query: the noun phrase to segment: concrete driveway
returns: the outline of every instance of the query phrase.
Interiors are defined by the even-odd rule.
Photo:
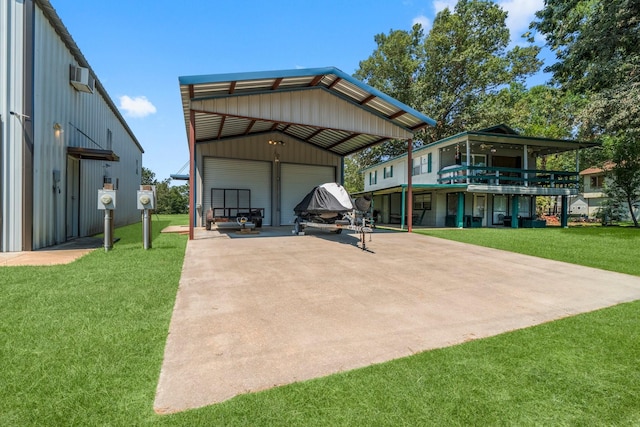
[[[313,230],[305,236],[292,236],[287,228],[284,235],[268,237],[267,229],[258,236],[238,238],[213,233],[188,243],[180,284],[167,342],[154,408],[158,413],[170,413],[217,403],[237,395],[340,372],[541,323],[629,301],[640,299],[640,277],[631,276],[413,234],[377,231],[367,245],[371,252],[356,248],[357,236],[349,234],[335,235]]]

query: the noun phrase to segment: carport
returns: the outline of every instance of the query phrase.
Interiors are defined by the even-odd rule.
[[[424,127],[436,125],[434,120],[404,104],[333,67],[192,76],[179,77],[185,124],[188,137],[190,160],[189,238],[194,239],[194,228],[200,224],[207,208],[214,203],[212,188],[234,185],[251,190],[252,205],[264,209],[267,226],[286,223],[289,205],[301,191],[310,191],[309,186],[332,180],[342,183],[344,176],[344,156],[389,140],[407,140],[410,163],[413,135]],[[409,181],[408,196],[411,201],[411,186]]]

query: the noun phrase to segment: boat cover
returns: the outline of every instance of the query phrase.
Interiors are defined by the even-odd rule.
[[[354,209],[350,196],[344,187],[336,183],[326,183],[316,187],[306,195],[304,199],[294,208],[294,212],[298,215],[305,213],[315,214],[330,213],[343,213],[351,211]]]

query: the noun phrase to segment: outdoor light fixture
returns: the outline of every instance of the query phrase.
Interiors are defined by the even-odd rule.
[[[280,145],[284,146],[285,144],[285,142],[283,141],[278,141],[270,140],[267,142],[271,145]]]
[[[58,123],[57,122],[53,124],[54,133],[55,137],[59,137],[63,131],[63,130],[62,126]]]

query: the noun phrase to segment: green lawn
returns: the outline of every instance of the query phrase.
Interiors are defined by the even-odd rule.
[[[640,425],[640,301],[534,327],[357,370],[235,398],[221,404],[179,414],[159,416],[151,410],[167,332],[180,274],[187,236],[158,234],[169,223],[186,223],[185,217],[154,217],[153,249],[143,251],[141,224],[117,229],[115,235],[121,239],[109,253],[98,250],[65,267],[0,267],[0,337],[0,426],[112,425],[117,426],[146,425],[321,425]],[[608,258],[601,267],[640,275],[640,271],[623,252],[637,241],[637,230],[613,228],[427,231],[434,235],[505,245],[523,251],[533,247],[571,262]]]
[[[517,229],[503,228],[437,229],[421,229],[413,231],[421,234],[510,251],[577,264],[635,275],[640,275],[640,263],[637,258],[640,253],[640,228],[591,226],[593,227],[575,227],[567,228],[551,227],[538,229],[524,228]]]

